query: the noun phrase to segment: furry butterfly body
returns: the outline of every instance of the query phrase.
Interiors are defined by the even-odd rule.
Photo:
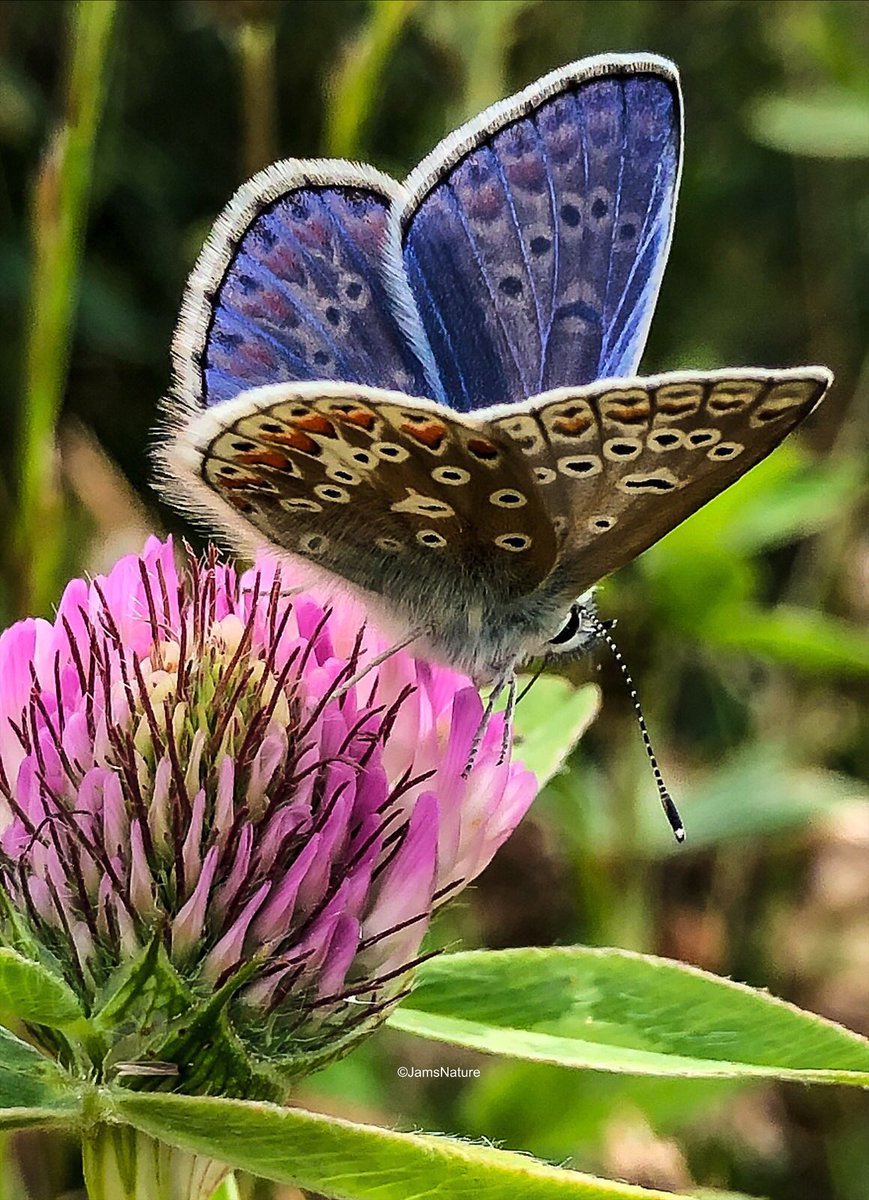
[[[645,378],[636,373],[668,251],[681,161],[681,102],[675,68],[654,56],[604,56],[557,71],[453,133],[401,186],[369,168],[326,162],[278,164],[244,186],[217,224],[188,287],[174,349],[175,379],[165,412],[171,432],[160,453],[169,498],[236,541],[262,538],[307,564],[316,575],[349,584],[393,626],[419,635],[422,649],[485,682],[503,681],[528,657],[584,647],[596,639],[589,588],[649,546],[765,456],[819,401],[831,379],[824,367],[688,372]]]

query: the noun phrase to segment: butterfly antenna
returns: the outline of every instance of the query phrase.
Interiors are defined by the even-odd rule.
[[[656,784],[663,809],[677,842],[682,843],[685,839],[685,829],[677,808],[665,784],[650,738],[638,695],[631,675],[607,624],[588,614],[584,614],[584,619],[588,621],[597,635],[609,648],[618,666],[627,687]]]

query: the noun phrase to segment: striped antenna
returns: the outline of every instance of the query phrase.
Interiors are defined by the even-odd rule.
[[[619,649],[610,632],[610,627],[586,611],[583,615],[583,620],[588,622],[601,640],[605,642],[612,654],[620,670],[628,691],[655,780],[662,806],[677,842],[682,843],[685,839],[685,830],[679,812],[665,784],[650,738],[638,695],[632,678]]]

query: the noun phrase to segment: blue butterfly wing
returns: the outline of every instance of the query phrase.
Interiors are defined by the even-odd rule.
[[[588,59],[559,71],[497,106],[446,140],[406,181],[412,198],[395,214],[389,254],[404,261],[404,295],[397,269],[391,272],[394,294],[409,318],[419,312],[442,386],[440,397],[461,411],[520,400],[544,390],[637,372],[669,247],[679,177],[681,146],[681,104],[675,68],[662,59]]]
[[[418,357],[398,324],[384,286],[381,260],[389,206],[401,189],[375,171],[346,164],[284,163],[267,169],[243,187],[219,219],[189,282],[175,343],[176,392],[197,406],[211,406],[258,385],[305,380],[344,380],[419,394],[426,387]]]

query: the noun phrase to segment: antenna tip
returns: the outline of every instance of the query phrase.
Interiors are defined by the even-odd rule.
[[[686,835],[684,827],[678,825],[673,831],[676,841],[680,844],[684,843]]]

